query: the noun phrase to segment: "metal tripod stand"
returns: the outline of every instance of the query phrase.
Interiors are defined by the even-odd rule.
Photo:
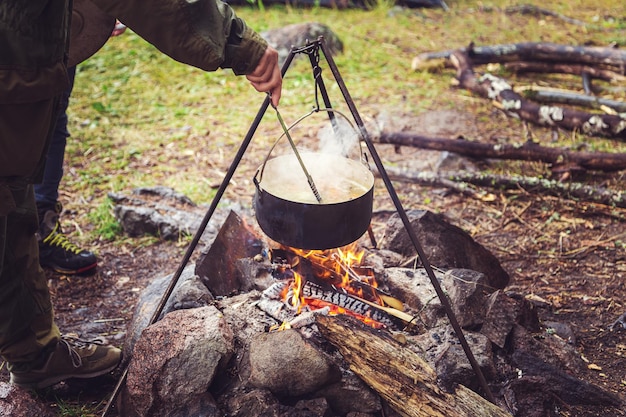
[[[322,36],[316,40],[308,43],[304,46],[292,48],[281,69],[283,77],[297,54],[307,54],[310,60],[316,85],[316,103],[318,88],[326,109],[332,109],[330,99],[321,75],[321,69],[319,65],[320,51],[322,52],[356,124],[361,138],[365,143],[403,224],[443,307],[450,322],[473,369],[477,376],[482,389],[487,400],[494,403],[494,397],[480,368],[469,346],[449,301],[439,283],[420,243],[413,229],[405,211],[360,116],[335,63]],[[223,195],[246,151],[262,119],[270,104],[270,99],[268,95],[264,100],[228,170],[200,225],[150,320],[149,324],[153,324],[157,321],[200,240]],[[102,413],[102,417],[107,415],[127,377],[128,368],[125,368],[116,385],[113,392]],[[333,112],[328,111],[329,118],[334,124],[335,118]]]

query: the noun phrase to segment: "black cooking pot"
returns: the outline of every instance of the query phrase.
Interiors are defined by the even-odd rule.
[[[304,249],[316,249],[321,250],[345,246],[359,239],[368,229],[372,217],[374,176],[364,164],[338,155],[319,153],[300,153],[301,158],[316,186],[322,201],[318,202],[310,187],[295,155],[289,154],[283,155],[267,160],[259,169],[254,178],[256,189],[254,205],[257,222],[265,234],[275,241],[287,246]]]

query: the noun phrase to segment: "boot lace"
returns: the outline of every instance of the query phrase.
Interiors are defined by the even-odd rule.
[[[59,343],[65,347],[72,361],[72,365],[76,368],[82,367],[82,358],[78,350],[88,349],[95,345],[99,345],[101,346],[105,344],[104,340],[100,338],[96,338],[88,340],[81,339],[72,335],[62,335]]]
[[[62,232],[60,229],[59,223],[57,223],[51,233],[47,237],[43,239],[43,243],[48,244],[46,245],[61,247],[63,250],[77,254],[81,253],[81,249],[70,241]]]

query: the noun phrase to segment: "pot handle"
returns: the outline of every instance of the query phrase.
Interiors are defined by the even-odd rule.
[[[256,178],[259,174],[259,170],[257,168],[257,170],[254,177],[253,178],[253,182],[257,190],[257,194],[259,199],[263,199],[263,191],[260,185],[260,180]]]
[[[330,113],[335,113],[343,117],[353,130],[358,133],[358,131],[348,117],[343,113],[335,109],[331,108],[317,108],[313,108],[313,109],[299,118],[284,130],[285,130],[278,138],[271,147],[263,162],[261,166],[260,171],[258,169],[255,176],[254,181],[256,181],[256,176],[259,176],[258,182],[262,181],[263,174],[266,163],[269,159],[274,149],[278,143],[291,129],[297,125],[302,121],[313,114],[318,112],[323,111]],[[361,160],[367,165],[367,158],[365,154],[361,150]]]

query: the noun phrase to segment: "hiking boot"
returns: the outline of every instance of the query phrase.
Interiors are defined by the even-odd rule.
[[[39,257],[41,266],[51,268],[59,273],[66,274],[83,274],[91,272],[97,267],[97,259],[94,253],[80,248],[68,240],[62,231],[59,220],[60,207],[59,206],[54,210],[48,210],[42,213],[40,218],[39,239]]]
[[[44,356],[42,364],[34,367],[23,364],[9,365],[11,383],[22,388],[35,389],[42,389],[71,378],[91,378],[106,374],[116,368],[122,358],[120,349],[107,345],[101,340],[86,341],[70,336],[62,336],[52,351]]]

